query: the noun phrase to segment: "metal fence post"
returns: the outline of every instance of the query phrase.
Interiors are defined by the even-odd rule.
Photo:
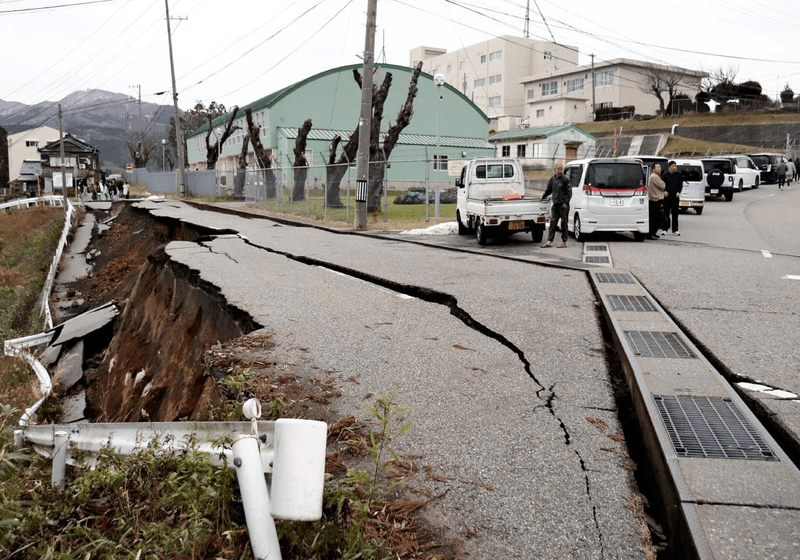
[[[56,431],[54,434],[54,447],[52,473],[51,483],[53,487],[62,487],[64,479],[68,448],[68,442],[69,434],[65,431]]]

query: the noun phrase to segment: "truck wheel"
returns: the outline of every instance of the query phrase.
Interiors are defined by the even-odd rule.
[[[703,209],[702,207],[698,207],[696,208],[695,209],[696,215],[701,215],[703,211]]]
[[[532,228],[531,232],[532,234],[532,239],[533,243],[539,243],[542,241],[544,232],[544,226],[536,224]]]
[[[738,191],[741,192],[742,192],[744,187],[743,183],[743,179],[740,179],[739,182],[738,187]]]
[[[754,184],[752,186],[753,189],[758,189],[759,187],[760,182],[760,178],[756,176]]]
[[[581,227],[581,222],[578,214],[576,214],[574,218],[573,229],[574,237],[576,241],[584,242],[587,236],[582,232]]]
[[[476,236],[478,244],[482,246],[486,245],[487,239],[487,235],[486,228],[482,221],[478,221],[476,228]]]
[[[465,235],[469,233],[469,229],[463,225],[461,217],[459,212],[457,210],[456,222],[457,220],[458,228],[458,234],[461,235]]]
[[[724,194],[725,200],[729,202],[732,200],[733,196],[733,190],[731,189],[732,190],[727,190]]]
[[[637,231],[636,230],[633,234],[635,241],[639,242],[643,242],[645,239],[645,234],[641,232]]]

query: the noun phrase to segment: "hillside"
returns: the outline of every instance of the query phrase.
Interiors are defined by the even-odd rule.
[[[99,149],[102,169],[119,173],[130,160],[126,145],[126,137],[139,134],[139,104],[137,99],[129,95],[99,90],[88,90],[75,92],[58,101],[48,101],[30,105],[0,100],[0,125],[10,134],[41,126],[58,127],[58,104],[62,106],[63,129]],[[174,111],[173,105],[141,102],[141,126],[144,134],[152,137],[157,143],[168,136],[170,119]]]

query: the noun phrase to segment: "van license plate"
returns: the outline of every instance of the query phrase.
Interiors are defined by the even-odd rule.
[[[686,200],[681,200],[680,202],[680,206],[682,207],[686,206],[687,207],[691,205],[691,202]]]
[[[509,221],[508,224],[508,229],[511,230],[523,230],[524,228],[524,221],[522,220],[515,220],[513,221]]]
[[[610,198],[609,201],[609,205],[612,206],[625,206],[625,199],[621,198]]]

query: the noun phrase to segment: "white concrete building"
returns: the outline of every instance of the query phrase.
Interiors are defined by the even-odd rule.
[[[47,126],[44,126],[8,135],[9,182],[15,190],[25,190],[29,188],[36,188],[36,172],[41,173],[41,156],[38,150],[51,142],[58,141],[60,137],[58,130]]]
[[[465,95],[490,118],[489,134],[517,129],[526,116],[527,107],[521,80],[527,76],[563,71],[578,64],[578,48],[544,41],[508,36],[501,36],[452,52],[443,49],[420,46],[410,52],[410,66],[423,61],[423,71],[433,75],[440,73],[444,76],[445,82]]]
[[[662,76],[678,78],[677,90],[693,99],[700,89],[701,80],[706,74],[702,72],[676,67],[665,66],[621,58],[607,61],[594,64],[594,92],[592,86],[593,69],[591,65],[576,66],[525,77],[520,80],[523,88],[526,104],[525,116],[530,127],[552,126],[568,123],[589,122],[593,120],[592,100],[594,95],[595,109],[633,106],[637,115],[656,115],[659,109],[659,101],[654,94],[646,92],[649,76],[658,73]],[[668,96],[665,92],[664,99],[668,104]]]

